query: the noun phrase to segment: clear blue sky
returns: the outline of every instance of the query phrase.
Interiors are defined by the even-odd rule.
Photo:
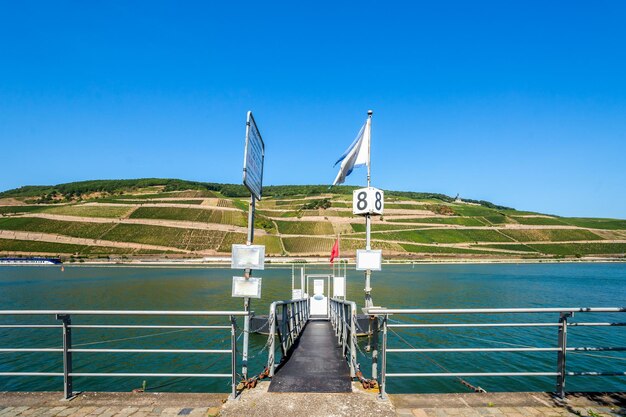
[[[266,143],[265,184],[330,184],[337,173],[332,164],[352,141],[370,108],[374,110],[372,153],[373,186],[389,189],[437,192],[487,200],[517,208],[571,216],[626,217],[626,3],[621,1],[417,2],[254,2],[0,1],[0,190],[31,184],[52,184],[86,179],[168,177],[217,182],[240,183],[246,110],[253,110]],[[348,184],[364,184],[365,174],[361,168],[348,177]]]

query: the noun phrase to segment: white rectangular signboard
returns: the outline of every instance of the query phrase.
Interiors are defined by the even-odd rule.
[[[261,292],[262,278],[249,278],[234,276],[232,286],[232,297],[240,297],[257,298],[261,298]]]
[[[384,208],[384,193],[382,190],[371,187],[358,189],[353,191],[353,214],[360,215],[372,214],[375,215],[382,215]]]
[[[233,244],[232,247],[231,269],[243,269],[264,270],[265,246],[263,245],[255,245]]]
[[[245,146],[243,172],[243,183],[257,200],[261,200],[262,190],[263,169],[264,157],[264,144],[251,111],[247,113]]]
[[[377,271],[381,270],[382,258],[382,250],[357,250],[356,270],[373,270]]]
[[[345,297],[345,277],[334,277],[333,280],[333,297]]]
[[[314,295],[323,295],[324,293],[324,280],[322,279],[315,279],[314,282],[314,289],[313,291]]]

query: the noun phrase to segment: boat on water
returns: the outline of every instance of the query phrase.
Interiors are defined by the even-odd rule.
[[[16,257],[10,258],[6,257],[4,258],[0,258],[0,265],[56,265],[63,264],[61,260],[57,258],[31,257]]]

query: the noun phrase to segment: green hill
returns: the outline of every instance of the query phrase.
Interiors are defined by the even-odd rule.
[[[50,186],[28,186],[0,193],[0,255],[54,255],[72,259],[91,257],[169,257],[195,257],[229,254],[232,243],[245,243],[249,193],[243,185],[211,183],[151,178],[152,179],[86,181]],[[467,200],[459,201],[442,194],[385,190],[385,215],[373,219],[372,246],[383,250],[385,258],[490,258],[572,258],[599,257],[623,258],[626,251],[626,219],[568,218],[517,210],[484,201]],[[265,244],[267,253],[274,256],[327,256],[337,235],[341,235],[341,246],[344,256],[354,257],[354,249],[365,247],[364,218],[352,215],[351,203],[353,187],[343,186],[330,188],[324,185],[302,185],[298,186],[269,186],[264,188],[264,198],[257,206],[255,242]]]

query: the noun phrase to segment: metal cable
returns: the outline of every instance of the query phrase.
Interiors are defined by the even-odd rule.
[[[455,336],[459,337],[482,341],[519,347],[529,348],[534,346],[532,346],[519,344],[487,339],[463,335],[458,334]],[[568,353],[586,356],[595,357],[605,358],[626,361],[626,358],[617,357],[608,355],[604,355],[588,353],[573,351],[568,351]]]
[[[457,376],[456,379],[463,385],[477,392],[487,392],[483,388],[474,386],[470,383],[462,378]],[[422,352],[420,352],[426,359],[446,372],[450,373],[451,371],[427,355]],[[418,349],[410,343],[399,334],[391,328],[388,328],[391,332],[395,334],[396,336],[410,347],[414,349]]]

